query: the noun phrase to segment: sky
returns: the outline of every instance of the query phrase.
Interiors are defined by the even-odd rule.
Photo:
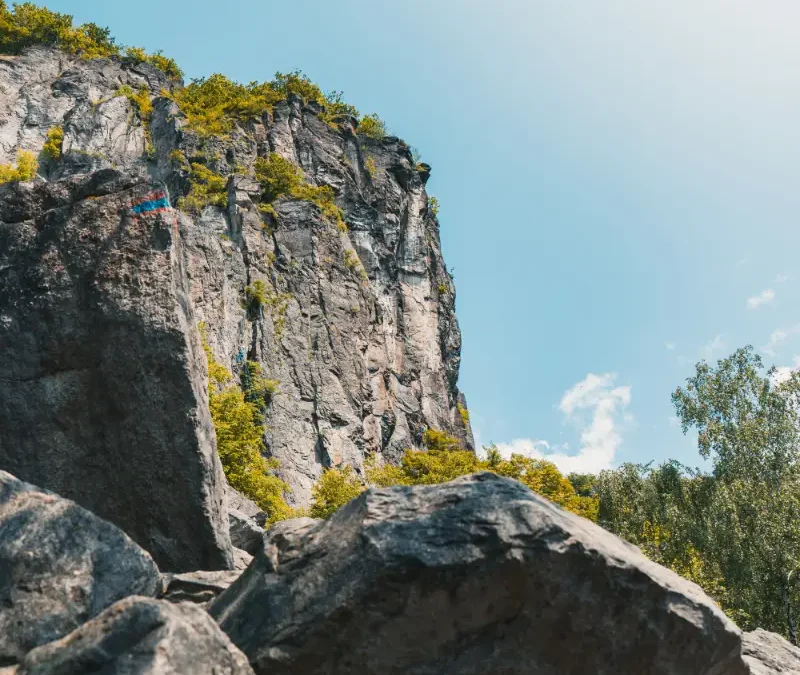
[[[366,1],[170,0],[138,0],[134,5],[103,0],[49,0],[47,7],[110,27],[119,42],[164,52],[178,61],[189,78],[220,72],[240,81],[269,80],[275,72],[301,69],[326,90],[339,90],[363,112],[376,112],[434,168],[427,190],[439,199],[443,255],[455,274],[458,316],[463,334],[461,388],[466,394],[477,442],[553,459],[563,471],[596,471],[628,462],[658,462],[671,458],[702,468],[693,436],[682,433],[669,397],[703,359],[714,361],[750,343],[770,365],[800,366],[800,226],[800,40],[800,3],[794,0],[443,0]]]

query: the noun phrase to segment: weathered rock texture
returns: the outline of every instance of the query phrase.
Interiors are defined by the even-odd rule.
[[[177,574],[164,574],[162,580],[164,587],[163,598],[171,602],[190,602],[203,605],[210,602],[231,585],[240,575],[241,571],[213,571],[209,572],[197,571],[197,572]]]
[[[213,602],[209,611],[262,675],[286,675],[399,673],[605,675],[745,675],[740,632],[698,587],[648,560],[635,548],[596,526],[540,498],[519,483],[490,474],[481,474],[438,486],[369,490],[324,523],[306,520],[284,522],[268,531],[265,546],[242,576]]]
[[[377,141],[356,133],[354,119],[333,129],[318,118],[319,108],[293,97],[222,139],[202,139],[188,130],[176,104],[158,93],[170,85],[155,68],[118,59],[80,60],[50,49],[34,49],[19,57],[0,58],[0,162],[13,161],[19,148],[39,152],[52,125],[64,126],[64,157],[56,163],[42,158],[39,184],[0,187],[0,406],[0,466],[71,497],[126,528],[165,567],[186,570],[229,566],[230,549],[219,529],[226,519],[205,404],[204,371],[195,326],[205,320],[215,357],[239,375],[243,358],[259,362],[265,375],[282,383],[266,414],[268,454],[280,460],[295,503],[307,503],[312,485],[325,466],[350,463],[360,471],[367,453],[397,459],[405,447],[418,446],[426,427],[446,430],[473,444],[469,425],[459,413],[460,334],[454,312],[455,288],[441,256],[437,221],[426,201],[427,168],[414,165],[408,146],[393,136]],[[332,186],[350,230],[341,234],[312,203],[283,198],[275,204],[277,219],[259,213],[259,186],[245,175],[229,179],[229,207],[207,207],[199,218],[175,212],[134,219],[125,212],[132,200],[157,186],[167,186],[173,202],[189,189],[188,161],[201,161],[222,175],[232,175],[236,166],[250,172],[256,157],[276,152],[300,165],[311,184]],[[271,296],[286,298],[286,305],[251,313],[241,307],[245,285],[263,279]],[[150,89],[155,107],[147,135],[133,104],[115,92],[122,85]],[[173,530],[178,523],[195,532],[193,539]],[[180,502],[183,510],[161,521]],[[188,548],[177,552],[176,539]]]
[[[63,639],[38,648],[29,653],[20,665],[17,675],[85,675],[89,673],[125,675],[252,675],[252,670],[243,654],[234,646],[204,610],[188,603],[175,604],[146,598],[131,597],[119,602]]]
[[[159,572],[151,557],[116,527],[69,501],[18,480],[6,472],[0,471],[0,666],[19,660],[30,649],[64,636],[117,601],[131,595],[156,595],[161,589]]]
[[[744,635],[743,646],[744,661],[750,666],[751,675],[800,675],[800,650],[779,635],[759,629]]]

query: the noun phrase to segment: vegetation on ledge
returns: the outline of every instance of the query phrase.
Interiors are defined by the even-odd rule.
[[[75,27],[71,15],[54,12],[29,2],[18,3],[10,11],[5,0],[0,0],[0,54],[18,54],[28,47],[40,45],[57,47],[68,53],[89,59],[122,55],[140,62],[149,63],[159,69],[172,79],[180,79],[182,74],[175,61],[166,57],[160,52],[150,56],[140,48],[127,48],[117,45],[108,28],[103,28],[93,23],[88,23]]]
[[[18,152],[16,165],[8,164],[0,164],[0,184],[11,182],[32,180],[36,176],[38,169],[38,163],[35,154],[31,152],[22,150]]]
[[[199,327],[208,365],[209,377],[209,407],[217,438],[217,448],[224,472],[230,485],[242,494],[254,501],[270,517],[268,522],[272,523],[294,516],[293,509],[286,503],[285,496],[289,491],[288,485],[274,474],[280,465],[276,459],[266,459],[261,455],[264,450],[263,399],[250,397],[249,401],[244,390],[236,385],[231,372],[215,360],[207,339],[207,327],[201,323]],[[266,388],[271,389],[270,395],[275,392],[271,384]],[[255,397],[264,395],[263,391]]]

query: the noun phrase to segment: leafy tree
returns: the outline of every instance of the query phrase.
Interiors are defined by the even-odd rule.
[[[788,574],[800,564],[800,472],[798,468],[798,443],[800,439],[800,374],[794,372],[781,380],[775,367],[764,372],[761,358],[748,346],[723,359],[713,368],[704,362],[697,364],[695,375],[688,380],[685,389],[677,388],[672,397],[684,431],[697,429],[699,454],[713,461],[713,493],[696,518],[705,524],[703,555],[719,564],[731,604],[739,611],[741,623],[748,628],[759,626],[770,630],[795,632],[786,623],[789,602],[798,600],[787,584]]]

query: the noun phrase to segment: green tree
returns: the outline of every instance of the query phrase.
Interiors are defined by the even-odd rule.
[[[697,431],[699,453],[713,463],[713,489],[697,519],[705,525],[701,552],[719,565],[730,603],[738,612],[740,622],[747,628],[760,627],[794,636],[794,629],[786,623],[789,602],[797,603],[796,594],[788,587],[787,577],[800,563],[800,473],[798,469],[798,444],[800,437],[800,375],[795,371],[782,378],[774,367],[766,371],[759,356],[748,346],[719,361],[715,368],[701,361],[685,387],[675,390],[672,399],[685,432],[692,428]]]

